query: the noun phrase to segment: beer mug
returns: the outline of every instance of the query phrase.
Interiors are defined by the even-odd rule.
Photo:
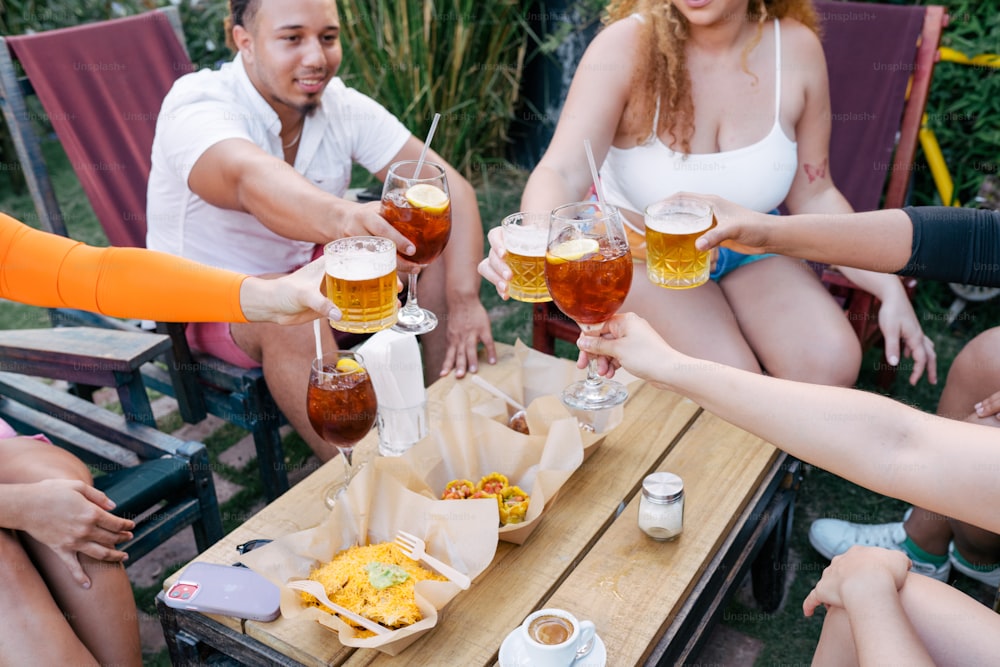
[[[534,303],[552,300],[545,282],[545,259],[549,222],[549,215],[545,213],[519,212],[506,216],[501,223],[507,263],[513,274],[508,287],[509,296],[518,301]]]
[[[708,281],[710,272],[710,252],[697,250],[694,244],[696,239],[712,226],[714,217],[710,206],[698,200],[686,198],[675,198],[654,203],[646,208],[644,217],[647,252],[647,274],[651,282],[664,287],[676,289],[686,289],[701,285]]]
[[[352,333],[371,333],[390,327],[397,321],[398,302],[397,297],[396,248],[392,241],[383,237],[358,236],[339,239],[328,243],[324,249],[327,296],[342,313],[342,320],[329,322],[334,329]]]

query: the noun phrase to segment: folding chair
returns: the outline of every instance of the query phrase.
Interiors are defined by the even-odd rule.
[[[116,502],[115,513],[136,520],[133,539],[119,547],[130,555],[129,563],[134,562],[168,538],[189,526],[193,528],[198,551],[202,551],[223,537],[223,529],[206,447],[200,442],[186,442],[111,412],[53,386],[30,378],[25,375],[64,378],[77,377],[101,359],[92,355],[85,342],[96,339],[75,335],[76,349],[67,346],[55,354],[23,354],[29,343],[20,349],[11,338],[0,349],[0,368],[17,368],[17,373],[0,371],[0,416],[19,432],[25,434],[43,433],[56,445],[68,450],[97,470],[94,484]],[[139,339],[156,338],[167,344],[166,337],[135,333],[114,332],[120,347],[127,350],[122,337]],[[136,340],[136,348],[143,348],[146,343]]]
[[[168,7],[140,15],[29,35],[0,39],[0,105],[15,144],[41,224],[48,231],[69,236],[41,152],[41,145],[25,97],[34,93],[43,106],[112,246],[144,247],[146,231],[146,188],[156,121],[162,100],[176,78],[194,69],[187,54],[176,7]],[[193,354],[186,342],[183,323],[157,323],[157,329],[169,335],[173,344],[164,366],[148,364],[142,369],[146,386],[177,398],[182,419],[193,424],[212,414],[252,432],[266,497],[273,499],[289,488],[279,429],[283,419],[268,389],[261,370],[239,368],[207,355]],[[138,323],[113,320],[88,313],[61,310],[53,314],[54,324],[134,329]],[[26,76],[18,77],[14,63],[22,66]]]
[[[819,1],[815,3],[822,22],[823,42],[830,79],[832,126],[830,169],[834,181],[854,208],[860,211],[877,209],[884,192],[883,208],[904,206],[912,172],[921,117],[926,105],[937,50],[946,18],[943,7]],[[830,268],[821,268],[823,281],[842,305],[865,350],[880,340],[877,315],[878,301]],[[533,347],[552,354],[556,339],[574,342],[579,337],[579,328],[550,303],[535,304],[533,318]],[[916,282],[909,278],[903,285],[911,295]],[[880,384],[892,378],[891,371],[880,375]]]
[[[834,181],[856,211],[904,207],[913,170],[921,119],[926,105],[942,32],[948,20],[944,7],[891,5],[845,2],[819,1],[815,3],[823,24],[823,42],[829,72],[833,123],[829,167]],[[882,340],[878,325],[878,302],[873,295],[859,288],[834,269],[825,267],[821,278],[833,295],[841,300],[864,349]],[[902,280],[908,295],[912,295],[917,280],[910,278]],[[880,385],[892,377],[881,374]]]

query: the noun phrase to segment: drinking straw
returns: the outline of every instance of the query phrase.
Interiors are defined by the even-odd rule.
[[[320,318],[314,319],[314,332],[316,352],[316,358],[321,360],[323,356],[321,340],[321,329]]]
[[[598,177],[598,172],[595,161],[593,156],[591,144],[589,139],[585,139],[584,144],[594,184],[601,210],[606,212],[606,202],[602,185]]]
[[[440,118],[440,113],[435,113],[428,134],[426,138],[417,163],[414,174],[414,178],[419,178],[426,153],[431,142],[438,123]]]

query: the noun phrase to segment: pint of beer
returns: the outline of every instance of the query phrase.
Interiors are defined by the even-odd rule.
[[[518,212],[508,216],[502,221],[503,241],[507,252],[506,261],[513,274],[507,291],[512,299],[524,302],[543,302],[552,300],[545,282],[545,259],[549,220],[549,215],[544,213]]]
[[[358,236],[342,238],[327,244],[324,249],[327,295],[342,313],[342,320],[329,322],[334,329],[354,333],[367,333],[379,331],[393,325],[397,319],[397,293],[396,246],[391,240],[379,237]]]
[[[652,204],[646,208],[644,217],[647,252],[647,274],[651,282],[664,287],[676,289],[685,289],[701,285],[708,281],[710,272],[710,252],[697,251],[694,241],[713,225],[713,214],[710,206],[694,199],[678,198]]]

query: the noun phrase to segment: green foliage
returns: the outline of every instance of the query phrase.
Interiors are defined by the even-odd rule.
[[[377,99],[392,112],[418,137],[425,137],[435,113],[442,114],[432,145],[443,157],[469,176],[505,153],[508,126],[514,115],[524,61],[528,50],[526,27],[522,16],[528,3],[523,0],[501,0],[485,3],[468,0],[448,0],[444,2],[365,0],[354,3],[341,3],[341,26],[345,53],[341,75],[347,84]]]

